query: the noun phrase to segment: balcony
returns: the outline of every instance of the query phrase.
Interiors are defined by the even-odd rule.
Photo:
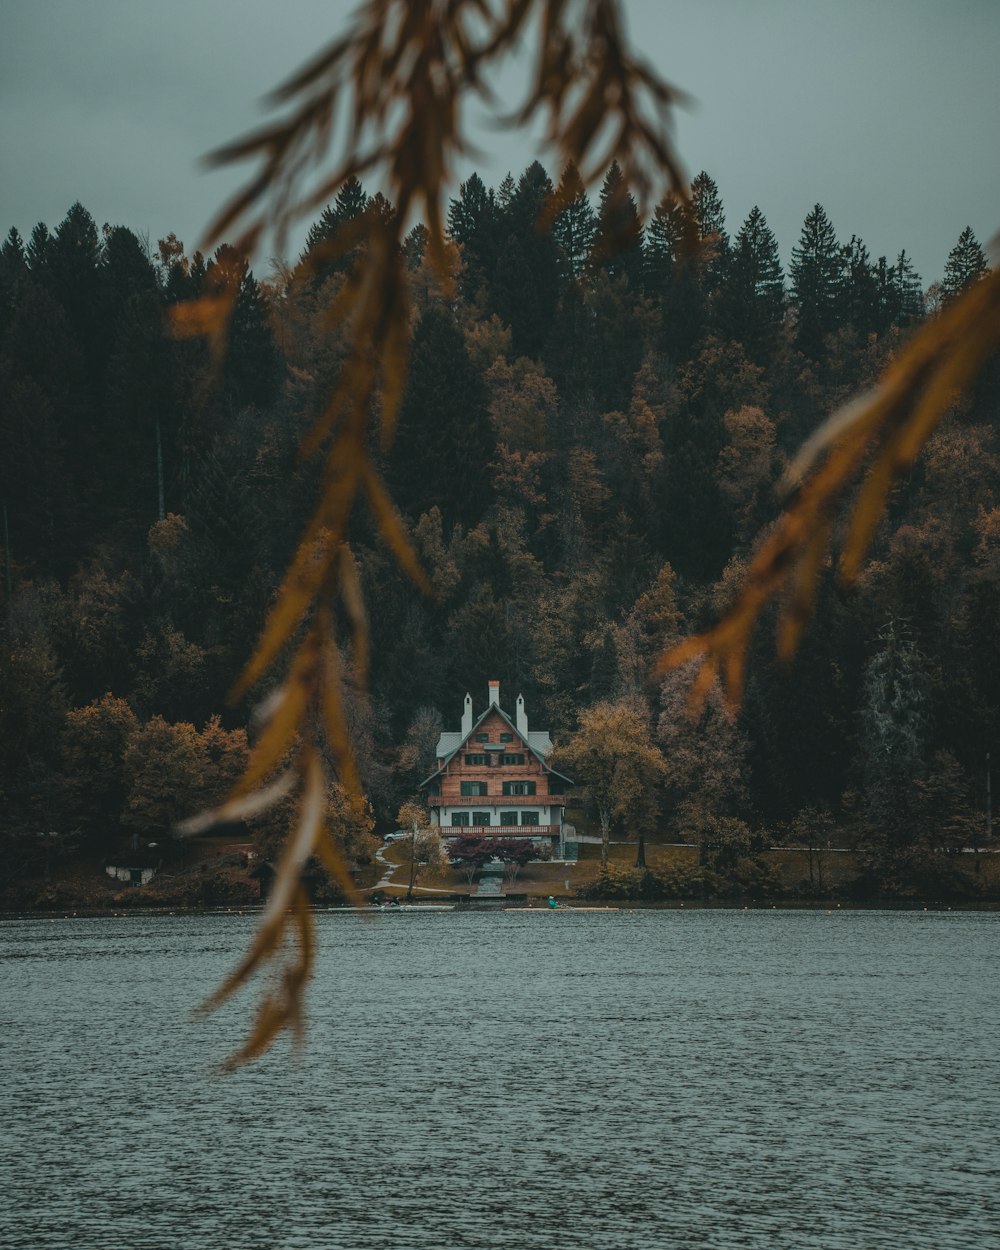
[[[560,827],[556,825],[518,826],[498,826],[500,825],[480,826],[457,825],[459,826],[439,826],[438,831],[443,838],[460,837],[494,838],[551,836],[560,834]]]

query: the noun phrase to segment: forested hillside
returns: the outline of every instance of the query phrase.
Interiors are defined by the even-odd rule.
[[[718,187],[706,173],[693,180],[691,212],[668,198],[643,222],[616,166],[592,204],[571,167],[555,187],[537,162],[492,190],[473,174],[450,206],[455,290],[444,293],[424,260],[422,227],[406,239],[416,309],[408,386],[394,444],[381,465],[434,587],[430,598],[415,590],[359,511],[352,543],[370,614],[371,668],[367,691],[351,690],[350,719],[364,784],[383,825],[416,787],[441,726],[454,727],[467,689],[481,711],[488,677],[526,698],[533,722],[565,742],[594,703],[629,699],[666,757],[666,778],[643,822],[695,838],[771,838],[831,821],[860,842],[878,872],[982,837],[987,755],[999,729],[1000,377],[995,362],[933,439],[909,481],[896,492],[861,581],[849,594],[824,577],[814,620],[795,665],[779,665],[766,627],[751,658],[746,698],[734,721],[715,697],[695,724],[685,722],[685,672],[653,683],[649,669],[666,642],[703,627],[725,607],[759,535],[776,513],[774,488],[792,451],[838,405],[871,383],[914,326],[987,271],[978,240],[956,220],[957,243],[929,290],[906,256],[872,258],[860,238],[843,239],[818,203],[805,220],[786,275],[763,212],[728,223]],[[25,242],[11,229],[0,253],[0,493],[4,569],[0,701],[0,826],[9,843],[37,830],[80,830],[96,851],[126,830],[166,833],[175,819],[221,797],[245,758],[250,704],[229,708],[225,696],[250,651],[317,495],[319,467],[297,454],[345,358],[323,315],[354,259],[323,246],[373,201],[351,181],[311,229],[306,250],[323,262],[244,274],[226,358],[216,367],[205,344],[165,334],[165,307],[198,295],[222,256],[189,256],[173,236],[152,247],[123,226],[99,228],[79,203],[53,231],[39,224]]]

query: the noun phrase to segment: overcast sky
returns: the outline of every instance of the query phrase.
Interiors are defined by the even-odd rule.
[[[788,257],[806,213],[822,202],[841,240],[859,234],[874,256],[908,250],[926,284],[940,278],[948,252],[965,226],[971,224],[984,246],[1000,226],[1000,0],[625,0],[629,34],[662,74],[694,96],[698,104],[678,117],[677,144],[691,176],[704,167],[718,182],[731,233],[758,203]],[[55,227],[76,199],[101,223],[122,224],[155,240],[172,230],[191,248],[235,180],[233,173],[203,172],[198,157],[259,121],[261,95],[342,28],[354,5],[332,0],[5,0],[0,58],[0,231],[16,225],[26,237],[37,220]],[[480,135],[492,158],[476,163],[487,182],[495,185],[509,168],[516,176],[539,152],[526,136]],[[504,81],[517,82],[516,66]]]

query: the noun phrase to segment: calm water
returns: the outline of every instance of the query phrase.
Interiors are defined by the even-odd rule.
[[[681,911],[611,913],[395,915],[365,924],[350,916],[318,916],[322,949],[306,1053],[297,1065],[283,1048],[252,1068],[221,1079],[211,1072],[245,1022],[245,1002],[204,1021],[186,1015],[244,948],[254,921],[237,915],[0,921],[0,1245],[6,1250],[177,1248],[196,1250],[381,1250],[388,1247],[634,1250],[692,1247],[977,1250],[1000,1246],[1000,914]]]

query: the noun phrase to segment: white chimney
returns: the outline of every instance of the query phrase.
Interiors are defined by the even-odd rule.
[[[488,706],[500,706],[500,684],[498,680],[490,680],[488,683]]]
[[[473,722],[472,701],[471,694],[467,692],[464,702],[464,707],[461,724],[461,731],[464,736],[468,735],[472,729]]]
[[[516,727],[519,735],[527,742],[528,736],[528,722],[525,710],[524,699],[523,694],[519,694],[516,703]]]

